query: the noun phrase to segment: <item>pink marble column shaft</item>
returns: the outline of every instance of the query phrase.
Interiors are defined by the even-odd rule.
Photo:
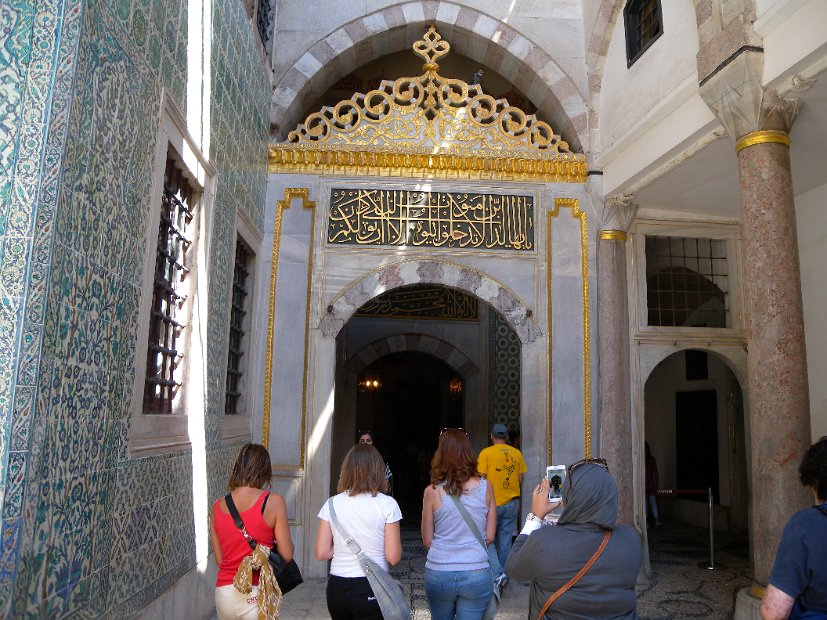
[[[633,523],[634,516],[633,503],[632,433],[630,400],[628,300],[626,281],[625,241],[600,239],[598,243],[598,321],[599,337],[598,342],[599,360],[600,428],[601,456],[606,459],[618,486],[618,522]]]
[[[776,143],[763,143],[747,147],[738,153],[739,158],[747,323],[749,416],[752,474],[752,545],[756,583],[766,585],[784,525],[792,513],[810,503],[812,498],[797,481],[797,467],[810,442],[810,416],[799,263],[793,191],[788,146]]]

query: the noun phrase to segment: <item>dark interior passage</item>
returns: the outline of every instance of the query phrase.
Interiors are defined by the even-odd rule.
[[[400,505],[406,522],[419,521],[422,493],[429,480],[429,466],[442,427],[463,427],[464,386],[461,378],[446,364],[438,358],[419,352],[408,351],[386,355],[367,367],[358,378],[356,422],[353,434],[355,440],[359,430],[371,430],[374,436],[374,444],[389,464],[393,475],[393,494]]]

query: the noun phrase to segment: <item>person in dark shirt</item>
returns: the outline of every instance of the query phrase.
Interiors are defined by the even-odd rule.
[[[800,479],[803,485],[813,489],[816,505],[798,512],[791,517],[784,529],[767,589],[760,608],[763,620],[806,619],[827,618],[827,435],[811,446],[805,455],[799,468]]]
[[[529,618],[537,618],[549,598],[579,572],[606,540],[605,549],[585,574],[550,606],[544,615],[545,620],[594,620],[598,619],[637,620],[635,586],[642,555],[641,542],[636,532],[629,526],[617,525],[617,486],[603,459],[585,459],[569,466],[563,484],[562,511],[557,525],[544,525],[544,517],[560,505],[560,500],[548,501],[549,483],[547,479],[535,488],[532,498],[532,510],[508,557],[506,572],[514,579],[531,582],[529,597]]]

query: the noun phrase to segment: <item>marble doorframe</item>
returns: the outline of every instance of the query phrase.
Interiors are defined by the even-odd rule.
[[[709,338],[688,337],[683,334],[664,334],[659,337],[648,338],[638,337],[634,339],[636,346],[632,346],[632,385],[631,398],[632,420],[632,461],[634,465],[634,525],[642,535],[644,558],[644,571],[651,576],[651,569],[648,552],[648,535],[646,523],[645,470],[644,459],[645,419],[645,386],[656,367],[663,361],[672,355],[690,349],[707,351],[723,361],[738,381],[742,393],[748,484],[751,488],[750,471],[751,472],[749,400],[746,378],[747,374],[747,353],[742,343],[729,341],[715,343]]]
[[[304,531],[304,550],[313,549],[318,520],[311,518],[319,511],[330,487],[330,471],[337,360],[336,338],[342,328],[362,305],[389,290],[413,284],[439,285],[462,290],[485,302],[502,315],[516,333],[521,343],[521,427],[538,431],[524,434],[522,448],[526,463],[540,463],[545,451],[547,418],[545,366],[542,361],[546,345],[534,311],[508,287],[491,276],[472,267],[448,260],[413,258],[379,266],[356,278],[334,294],[323,310],[317,329],[313,329],[310,356],[312,390],[308,437],[305,506],[305,513],[308,517]],[[326,564],[315,560],[306,553],[304,571],[311,577],[326,575]],[[534,467],[527,472],[523,489],[532,488],[540,478],[540,467]]]
[[[341,463],[352,442],[339,436],[355,428],[356,414],[357,382],[361,373],[374,362],[390,354],[410,351],[423,353],[441,360],[462,379],[465,393],[464,412],[465,419],[472,423],[465,426],[471,437],[483,440],[487,438],[487,415],[473,415],[472,411],[487,413],[483,406],[483,379],[479,367],[462,349],[450,342],[423,332],[388,335],[372,341],[344,359],[337,347],[337,361],[335,395],[336,411],[333,421],[335,438],[331,450],[331,467],[336,468],[336,464]]]

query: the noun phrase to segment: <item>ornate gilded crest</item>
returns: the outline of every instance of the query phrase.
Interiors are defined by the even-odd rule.
[[[468,178],[525,179],[583,182],[586,174],[585,157],[570,151],[567,143],[544,122],[501,99],[496,100],[477,85],[439,75],[437,60],[450,52],[450,46],[431,25],[423,38],[413,43],[413,51],[424,60],[424,75],[382,81],[379,87],[366,93],[356,93],[350,98],[311,114],[288,137],[286,142],[271,146],[270,169],[277,172],[328,172]]]

